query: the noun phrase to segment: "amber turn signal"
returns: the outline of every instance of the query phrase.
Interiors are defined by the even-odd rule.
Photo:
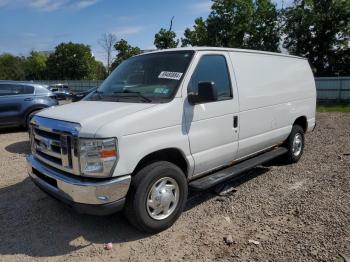
[[[98,153],[100,153],[100,157],[102,158],[115,157],[117,156],[117,154],[116,150],[103,150]]]

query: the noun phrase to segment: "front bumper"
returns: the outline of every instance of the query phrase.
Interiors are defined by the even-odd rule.
[[[125,202],[125,198],[129,188],[131,180],[131,176],[129,175],[115,178],[105,179],[95,179],[79,177],[61,172],[49,167],[41,162],[31,155],[27,155],[27,166],[29,175],[38,187],[55,198],[69,205],[80,213],[99,215],[107,215],[118,211],[122,209]]]

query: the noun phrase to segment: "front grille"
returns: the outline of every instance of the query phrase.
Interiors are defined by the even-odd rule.
[[[32,152],[35,157],[44,163],[57,169],[77,175],[79,174],[79,168],[77,144],[77,135],[69,131],[69,127],[73,124],[60,121],[54,122],[55,120],[50,119],[50,120],[38,117],[34,117],[31,123],[30,129],[31,147]],[[60,126],[62,130],[58,129]]]

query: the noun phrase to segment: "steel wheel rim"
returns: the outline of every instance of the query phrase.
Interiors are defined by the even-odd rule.
[[[302,150],[302,146],[303,142],[302,135],[299,133],[297,133],[294,137],[293,141],[292,148],[293,155],[297,157],[298,156],[299,156]]]
[[[179,193],[180,193],[178,184],[175,179],[168,177],[164,177],[157,180],[151,187],[148,193],[146,203],[146,207],[147,211],[151,218],[158,220],[162,220],[170,216],[175,210],[178,204],[179,200]]]

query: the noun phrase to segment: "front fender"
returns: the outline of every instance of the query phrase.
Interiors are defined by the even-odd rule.
[[[23,124],[25,124],[27,116],[31,113],[35,111],[39,111],[49,107],[48,105],[42,104],[35,104],[29,107],[24,110],[21,117],[22,123]]]
[[[138,163],[146,156],[157,151],[170,148],[178,149],[183,155],[185,157],[188,164],[188,174],[190,177],[193,173],[194,161],[190,153],[189,144],[187,134],[182,133],[182,127],[179,125],[171,127],[163,128],[145,132],[124,136],[118,139],[118,149],[119,157],[118,162],[114,171],[114,176],[119,176],[132,173],[135,169]]]

